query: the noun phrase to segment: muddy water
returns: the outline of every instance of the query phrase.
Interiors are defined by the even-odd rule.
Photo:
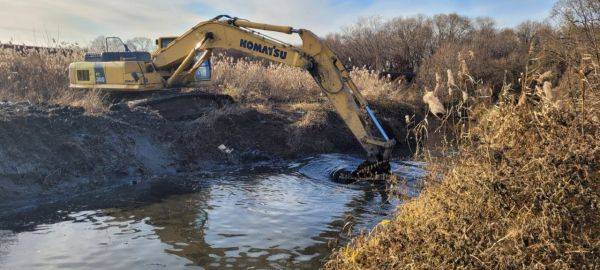
[[[318,268],[333,249],[345,243],[349,236],[371,228],[384,218],[389,218],[399,202],[394,199],[386,201],[376,188],[365,185],[341,185],[330,182],[327,178],[328,172],[336,168],[356,166],[359,160],[340,155],[325,155],[285,165],[275,172],[260,173],[234,172],[225,173],[220,177],[203,180],[199,190],[191,194],[169,196],[153,202],[135,203],[114,208],[91,209],[74,211],[60,210],[55,212],[65,217],[60,221],[35,224],[25,231],[0,230],[0,269],[178,269],[243,268]],[[410,184],[424,172],[413,163],[397,163],[393,165],[395,173],[408,179],[408,192],[412,192]]]

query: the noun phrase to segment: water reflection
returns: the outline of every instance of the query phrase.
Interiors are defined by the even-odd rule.
[[[68,267],[75,268],[150,269],[209,268],[318,268],[331,250],[347,240],[348,235],[363,229],[370,229],[379,221],[393,212],[397,201],[385,202],[377,191],[368,187],[339,185],[326,181],[325,173],[332,166],[323,164],[331,161],[326,157],[305,161],[297,173],[229,176],[204,182],[197,193],[171,196],[161,201],[139,205],[79,212],[68,215],[71,221],[39,225],[31,232],[0,234],[0,268],[14,269],[31,268],[47,269]],[[348,166],[354,161],[349,159]]]

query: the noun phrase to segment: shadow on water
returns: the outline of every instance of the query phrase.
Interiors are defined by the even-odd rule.
[[[32,224],[27,231],[0,231],[0,269],[41,268],[94,268],[131,269],[228,268],[318,268],[334,247],[338,247],[361,230],[369,230],[384,218],[389,218],[399,202],[394,199],[386,201],[377,190],[365,185],[341,185],[329,181],[328,172],[339,168],[356,166],[361,160],[339,155],[325,155],[287,164],[276,172],[249,173],[237,172],[196,181],[197,192],[143,200],[110,208],[100,207],[85,211],[58,211],[60,218],[52,222]],[[411,183],[423,174],[418,164],[397,164],[392,168]]]

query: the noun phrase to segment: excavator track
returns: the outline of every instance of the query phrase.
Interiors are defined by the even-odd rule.
[[[170,92],[163,94],[154,94],[147,98],[130,100],[126,98],[118,97],[112,99],[120,98],[120,101],[111,105],[111,110],[117,110],[126,108],[131,109],[142,107],[155,111],[164,118],[173,121],[181,121],[192,120],[200,117],[234,102],[233,98],[228,95],[216,94],[209,93],[198,90],[188,92]]]

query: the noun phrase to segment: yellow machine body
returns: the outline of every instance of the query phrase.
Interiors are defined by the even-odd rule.
[[[114,61],[110,62],[79,62],[71,63],[69,67],[70,88],[84,88],[107,89],[118,91],[140,91],[159,90],[164,88],[163,80],[158,72],[154,71],[151,62],[135,61]]]

